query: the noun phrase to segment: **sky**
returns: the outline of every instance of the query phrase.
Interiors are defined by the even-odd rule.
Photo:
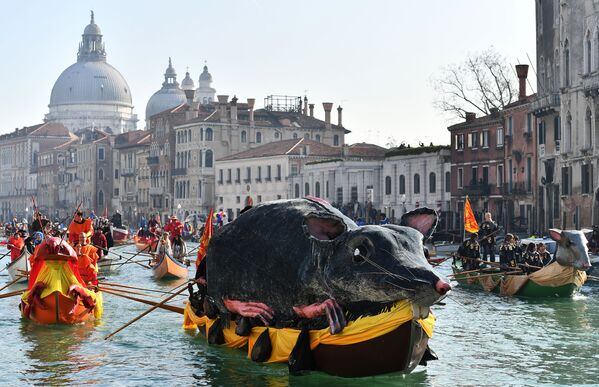
[[[269,94],[308,96],[309,103],[316,103],[315,115],[324,120],[323,101],[343,106],[343,125],[352,132],[346,138],[346,143],[367,142],[385,145],[391,138],[395,142],[449,144],[448,125],[457,122],[433,108],[435,94],[430,81],[447,65],[461,62],[469,56],[493,47],[513,65],[535,61],[535,6],[533,0],[482,1],[478,0],[373,0],[365,1],[343,0],[243,0],[194,1],[30,0],[0,3],[0,133],[10,132],[16,128],[40,123],[47,112],[52,86],[62,71],[75,62],[78,45],[92,9],[104,36],[108,62],[118,69],[128,82],[139,121],[137,129],[143,129],[146,102],[161,85],[170,56],[181,82],[188,67],[196,86],[204,63],[208,64],[217,94],[236,95],[241,101],[256,97],[258,109]]]

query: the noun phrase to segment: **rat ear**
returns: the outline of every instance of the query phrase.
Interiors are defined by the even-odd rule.
[[[438,221],[438,217],[437,212],[433,210],[425,207],[422,207],[409,212],[403,215],[400,222],[400,226],[407,226],[415,229],[419,231],[424,235],[425,239],[428,239],[433,233],[437,225]]]
[[[563,235],[562,230],[553,228],[554,229],[549,229],[549,234],[550,238],[559,243],[562,241]]]
[[[309,214],[305,220],[305,229],[309,235],[319,240],[333,240],[346,231],[346,226],[340,219],[330,216],[323,217],[315,214]]]

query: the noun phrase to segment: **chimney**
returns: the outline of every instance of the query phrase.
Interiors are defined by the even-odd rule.
[[[476,113],[470,112],[466,112],[465,117],[466,115],[466,122],[470,122],[475,120],[476,116]]]
[[[307,96],[304,96],[303,113],[305,115],[307,115],[308,111],[308,100]]]
[[[343,108],[340,106],[339,105],[337,109],[338,113],[338,125],[339,127],[343,127],[342,122],[342,112]]]
[[[231,101],[230,105],[231,113],[230,111],[231,117],[231,123],[233,124],[237,124],[238,117],[237,108],[237,100],[238,100],[236,96],[234,96]]]
[[[219,106],[218,105],[220,121],[222,122],[226,122],[227,120],[227,109],[228,95],[219,95],[217,96],[218,100]]]
[[[249,110],[249,119],[250,127],[253,127],[254,125],[254,111],[255,99],[253,98],[249,98],[247,99],[247,103]]]
[[[517,99],[522,100],[526,98],[526,82],[528,70],[529,65],[521,64],[516,66],[515,65],[517,74],[519,81],[519,95]]]
[[[497,116],[499,113],[499,108],[495,107],[489,109],[491,117],[492,116]]]
[[[187,104],[191,106],[194,98],[195,92],[195,90],[184,90],[184,92],[186,96],[187,100]]]
[[[333,105],[333,103],[327,102],[323,102],[323,107],[325,111],[325,129],[331,129],[331,113]]]
[[[309,104],[310,116],[310,117],[314,117],[314,106],[316,105],[312,104]]]

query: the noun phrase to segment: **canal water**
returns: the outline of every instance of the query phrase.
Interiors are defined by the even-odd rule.
[[[22,320],[17,308],[18,297],[0,299],[0,352],[2,356],[0,385],[78,386],[86,384],[136,386],[244,385],[249,386],[328,385],[346,386],[383,385],[428,386],[485,385],[491,386],[520,385],[599,385],[599,285],[588,282],[573,299],[555,299],[533,300],[503,297],[457,287],[446,300],[446,306],[435,306],[433,310],[438,318],[434,335],[429,343],[440,359],[407,375],[394,374],[362,379],[342,379],[315,372],[304,376],[289,376],[285,365],[262,365],[253,363],[238,350],[209,346],[198,335],[182,330],[182,315],[157,309],[108,341],[104,340],[105,336],[145,310],[149,306],[107,294],[104,295],[104,317],[99,321],[73,326],[41,326]],[[176,286],[176,282],[154,282],[149,270],[136,265],[125,265],[105,281],[163,290]],[[451,271],[448,261],[438,270],[446,275]],[[9,278],[4,270],[0,275],[0,285],[8,282]],[[114,250],[134,252],[134,245]],[[12,287],[2,292],[19,289]]]

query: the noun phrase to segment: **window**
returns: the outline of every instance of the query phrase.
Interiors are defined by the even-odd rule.
[[[321,142],[321,137],[318,133],[316,136],[315,134],[315,141],[320,142]]]
[[[104,194],[102,190],[101,189],[98,193],[98,206],[100,207],[104,207]]]
[[[472,143],[471,146],[472,149],[477,149],[479,146],[479,139],[478,132],[473,132],[471,138]]]
[[[391,195],[391,178],[390,176],[386,176],[385,179],[385,194],[387,195]]]
[[[477,166],[473,166],[471,170],[472,174],[471,175],[470,185],[474,185],[477,184],[478,180],[478,168]]]
[[[267,167],[267,170],[266,181],[271,181],[271,178],[272,168],[269,164]]]
[[[279,132],[275,132],[274,134],[274,138],[277,139],[281,138],[280,137],[280,133]]]
[[[458,168],[457,173],[458,171],[457,182],[457,188],[459,189],[463,188],[463,168]]]
[[[586,71],[587,73],[592,71],[592,53],[591,38],[590,31],[587,30],[586,36],[585,49],[585,59]]]
[[[473,147],[473,137],[472,133],[468,133],[467,136],[468,147],[471,148]]]
[[[100,181],[104,180],[104,172],[102,168],[101,167],[98,171],[98,180],[100,180]]]
[[[335,146],[339,146],[339,137],[338,135],[334,135],[333,141],[333,145]]]
[[[497,187],[501,187],[503,186],[504,176],[504,170],[503,165],[498,165],[497,168]]]
[[[310,190],[309,183],[306,182],[304,186],[304,195],[307,196],[310,194]]]
[[[450,172],[445,172],[445,192],[451,192],[451,176]]]
[[[338,205],[342,205],[343,201],[343,189],[342,187],[338,187],[337,190],[337,203]]]
[[[119,178],[119,171],[120,170],[116,169],[114,171],[114,178],[117,179]]]
[[[463,150],[464,148],[464,134],[456,134],[455,137],[455,149],[459,151]]]
[[[256,143],[261,143],[262,141],[262,136],[261,132],[256,132]]]
[[[329,181],[327,180],[325,184],[325,198],[328,198],[329,196]]]
[[[488,185],[489,181],[489,175],[488,170],[489,170],[488,166],[483,166],[482,169],[482,182],[484,185]]]
[[[104,160],[105,158],[105,149],[103,147],[99,147],[101,148],[98,148],[98,160]]]
[[[240,183],[240,168],[236,168],[236,174],[235,183]]]
[[[532,192],[532,161],[531,157],[527,157],[526,176],[526,189],[528,193]]]
[[[213,166],[213,154],[212,150],[208,149],[205,153],[205,167],[210,168],[214,167]]]
[[[429,175],[429,193],[435,193],[436,191],[436,174],[432,172]]]
[[[513,117],[511,116],[508,117],[507,130],[507,134],[508,136],[512,136],[513,132]]]
[[[561,139],[560,120],[560,116],[555,115],[557,116],[554,117],[554,141],[558,144]]]
[[[508,171],[507,169],[509,188],[509,192],[511,192],[513,187],[513,163],[512,159],[509,159],[508,162]]]
[[[316,182],[315,185],[315,195],[316,197],[320,197],[320,182]]]
[[[114,196],[117,197],[119,196],[119,188],[114,188]]]
[[[527,116],[527,133],[532,133],[532,113],[528,113]]]
[[[310,140],[310,135],[309,133],[305,133],[304,135],[304,139],[309,140]]]
[[[503,147],[504,141],[504,131],[503,127],[498,127],[496,133],[496,141],[497,147]]]
[[[300,188],[299,184],[295,184],[294,191],[294,196],[295,198],[299,198],[300,196]]]
[[[585,131],[584,135],[585,137],[585,141],[584,148],[588,149],[592,148],[592,114],[590,108],[587,107],[586,113],[585,116]]]
[[[358,198],[358,190],[357,186],[352,186],[351,188],[350,197],[350,201],[353,202],[357,202]]]
[[[564,60],[563,58],[564,66],[564,86],[569,86],[570,84],[570,58],[569,43],[567,39],[566,38],[564,45]]]
[[[257,173],[256,182],[261,182],[262,180],[261,172],[262,168],[263,167],[259,166],[257,168]]]
[[[414,184],[413,190],[414,194],[419,194],[420,192],[420,178],[419,174],[415,174],[413,178]]]
[[[205,131],[205,141],[213,141],[213,130],[210,128],[206,128]]]
[[[593,177],[592,173],[593,167],[592,169],[592,164],[582,164],[581,167],[581,177],[582,193],[585,194],[591,194],[593,191],[593,180],[592,182]]]
[[[399,194],[405,194],[406,190],[405,177],[404,175],[400,175],[399,180]]]
[[[567,118],[567,119],[565,131],[565,140],[564,149],[567,153],[568,152],[572,150],[572,118],[569,112],[568,111]]]
[[[481,137],[480,141],[482,149],[483,148],[488,148],[489,146],[489,131],[487,130],[485,130],[481,132]]]
[[[241,203],[240,198],[240,196],[236,196],[236,203],[239,203],[237,204]]]
[[[230,168],[228,169],[227,170],[227,178],[226,183],[231,184],[232,180],[232,169]]]
[[[293,133],[293,139],[297,139],[298,138],[298,134],[297,133]]]
[[[251,167],[246,167],[246,177],[245,182],[248,183],[251,181]]]
[[[562,195],[570,195],[571,193],[571,172],[570,167],[562,167],[562,177],[561,181],[562,185]]]
[[[544,145],[546,142],[545,120],[543,120],[538,123],[538,141],[539,145]]]
[[[246,143],[247,141],[247,135],[246,131],[241,131],[241,143]]]

